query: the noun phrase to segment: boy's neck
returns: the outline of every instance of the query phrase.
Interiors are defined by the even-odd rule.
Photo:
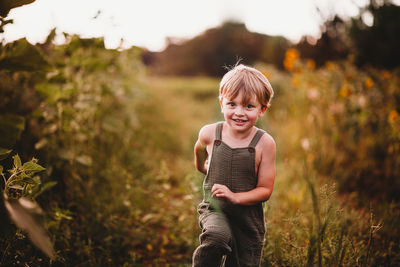
[[[254,126],[244,131],[238,131],[231,128],[226,124],[228,123],[224,123],[223,128],[223,132],[230,138],[238,140],[245,140],[250,138],[255,134],[256,128]]]

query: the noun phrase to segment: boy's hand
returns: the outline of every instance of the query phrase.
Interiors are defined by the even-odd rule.
[[[230,202],[233,204],[237,204],[237,199],[236,194],[231,191],[227,186],[219,184],[214,184],[211,190],[212,196],[215,197],[220,197],[225,198]]]

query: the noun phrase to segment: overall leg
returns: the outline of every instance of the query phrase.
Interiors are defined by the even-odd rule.
[[[202,214],[200,222],[200,225],[202,229],[202,233],[200,236],[200,245],[195,251],[193,255],[193,267],[219,267],[221,263],[222,257],[224,255],[229,255],[231,251],[232,233],[230,227],[226,218],[224,214],[219,212],[212,211],[208,211],[206,214]]]
[[[254,233],[248,232],[244,232],[238,227],[233,226],[232,231],[236,239],[235,246],[235,253],[231,255],[237,254],[237,258],[231,257],[230,262],[225,266],[255,267],[258,267],[260,264],[262,255],[263,243],[263,239],[257,237]]]

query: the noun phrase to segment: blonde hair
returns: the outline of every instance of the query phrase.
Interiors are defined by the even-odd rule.
[[[226,73],[223,77],[220,83],[219,91],[219,95],[220,99],[224,97],[231,99],[233,99],[242,91],[244,95],[244,100],[243,98],[245,104],[249,103],[254,95],[255,95],[258,101],[262,106],[264,108],[270,106],[270,102],[274,94],[273,89],[268,80],[262,73],[254,68],[239,64]]]

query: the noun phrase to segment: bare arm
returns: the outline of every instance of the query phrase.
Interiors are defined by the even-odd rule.
[[[215,184],[212,189],[212,195],[218,197],[223,197],[228,199],[231,203],[241,205],[253,205],[257,203],[265,201],[269,199],[272,193],[275,179],[275,169],[276,147],[275,143],[270,136],[265,142],[262,147],[262,156],[258,172],[258,182],[256,188],[247,192],[234,193],[229,190],[225,185]]]
[[[195,161],[195,166],[197,170],[205,174],[207,173],[207,170],[205,166],[205,163],[207,159],[208,155],[206,150],[206,146],[201,143],[200,138],[196,143],[194,147]]]
[[[215,130],[215,126],[210,125],[206,125],[200,130],[198,139],[195,144],[194,148],[195,164],[196,169],[205,174],[207,173],[206,163],[208,158],[207,145],[211,143],[212,142],[212,138]]]

